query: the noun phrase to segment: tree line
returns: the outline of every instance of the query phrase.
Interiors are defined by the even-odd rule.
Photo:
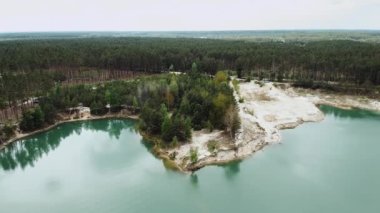
[[[219,70],[234,70],[239,77],[266,79],[279,81],[288,80],[295,81],[298,86],[318,88],[331,81],[353,85],[380,85],[380,44],[341,40],[306,42],[261,42],[233,41],[210,39],[173,38],[104,38],[52,39],[40,39],[16,41],[0,41],[0,110],[0,120],[7,120],[12,113],[18,121],[21,117],[21,113],[30,118],[25,124],[25,129],[38,129],[42,123],[49,123],[53,116],[45,116],[50,108],[59,110],[82,102],[93,109],[94,114],[103,113],[105,104],[118,105],[138,105],[143,115],[156,115],[160,110],[161,114],[156,120],[165,121],[165,127],[155,127],[149,122],[144,124],[146,129],[151,132],[161,134],[163,129],[174,124],[184,127],[181,134],[167,133],[166,140],[175,137],[179,140],[186,138],[186,129],[191,119],[191,126],[197,129],[207,126],[211,128],[223,128],[217,118],[222,118],[218,114],[212,115],[206,113],[218,106],[218,99],[223,102],[229,96],[227,86],[210,86],[209,81],[191,74],[195,69],[199,72],[213,75]],[[70,86],[70,82],[81,84],[98,82],[122,78],[135,77],[135,73],[153,74],[169,71],[187,72],[190,79],[181,79],[181,85],[177,84],[178,89],[187,84],[186,93],[167,93],[162,91],[177,91],[174,83],[160,85],[158,80],[165,82],[161,77],[155,79],[150,86],[138,87],[132,84],[125,85],[122,81],[109,85],[105,83],[93,90],[91,86],[82,85]],[[33,113],[25,114],[28,108],[34,106],[29,97],[43,98],[39,104],[42,113],[41,119],[36,119]],[[161,92],[158,99],[150,104],[148,99],[156,96],[149,93],[154,84]],[[164,113],[164,107],[157,109],[163,103],[170,112],[175,106],[176,112]],[[7,134],[2,131],[0,135],[5,138]],[[216,102],[205,101],[206,97]],[[146,106],[156,107],[152,111]],[[190,114],[192,109],[196,109],[196,113]],[[205,94],[201,89],[212,93]],[[220,94],[212,91],[225,91]],[[159,99],[165,97],[166,103]],[[227,109],[221,106],[222,112]],[[166,79],[167,83],[172,81]]]
[[[194,61],[198,66],[199,70],[213,75],[218,70],[236,70],[240,76],[249,76],[276,80],[289,79],[293,80],[304,79],[309,79],[317,81],[331,81],[352,83],[358,85],[365,84],[380,84],[380,44],[345,40],[318,41],[308,42],[255,42],[208,39],[174,38],[120,38],[105,37],[101,38],[53,39],[10,41],[0,42],[0,71],[25,72],[48,69],[72,69],[76,70],[82,67],[88,67],[112,70],[129,70],[143,72],[160,72],[172,70],[179,71],[189,71]]]
[[[18,101],[29,97],[42,95],[56,84],[85,83],[94,83],[114,79],[123,79],[134,77],[139,73],[148,74],[171,71],[189,72],[194,61],[200,71],[213,75],[219,70],[234,70],[239,77],[266,79],[279,81],[290,80],[297,82],[299,86],[316,87],[322,84],[314,82],[338,82],[353,85],[380,85],[380,44],[349,41],[338,41],[294,42],[287,43],[277,42],[263,42],[259,43],[242,41],[233,41],[206,39],[163,38],[105,38],[69,39],[42,39],[0,42],[0,109],[9,109],[4,113],[0,113],[0,119],[5,120],[10,113],[18,116],[20,112]]]

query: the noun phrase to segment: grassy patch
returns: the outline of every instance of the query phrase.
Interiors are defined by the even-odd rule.
[[[207,147],[209,152],[212,153],[218,149],[219,147],[219,146],[218,142],[214,140],[211,140],[207,142]]]

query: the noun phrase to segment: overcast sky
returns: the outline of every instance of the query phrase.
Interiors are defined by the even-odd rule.
[[[0,0],[0,32],[30,31],[137,31],[192,30],[255,30],[278,29],[380,29],[380,0]]]

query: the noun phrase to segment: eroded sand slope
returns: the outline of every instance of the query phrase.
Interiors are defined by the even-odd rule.
[[[199,168],[209,164],[214,164],[223,163],[244,158],[261,149],[266,145],[279,142],[281,139],[279,130],[286,128],[293,128],[305,122],[321,121],[324,117],[323,113],[320,111],[310,99],[302,97],[289,96],[285,91],[274,87],[272,83],[268,83],[262,86],[252,82],[248,83],[241,83],[239,91],[235,91],[235,100],[244,99],[244,102],[238,104],[241,121],[241,128],[233,141],[221,131],[215,131],[211,133],[207,133],[206,131],[194,132],[192,140],[192,143],[184,145],[169,151],[169,155],[175,156],[174,162],[185,170],[191,170]],[[198,149],[198,162],[192,163],[189,158],[189,153],[191,148]],[[207,143],[211,140],[219,141],[220,145],[217,150],[210,152],[207,147]]]

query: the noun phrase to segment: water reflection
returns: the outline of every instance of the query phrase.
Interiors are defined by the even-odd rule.
[[[53,130],[38,134],[9,145],[4,150],[0,151],[0,166],[4,171],[13,170],[19,167],[23,169],[29,166],[33,167],[35,162],[37,161],[46,154],[58,147],[62,140],[73,134],[74,132],[79,135],[83,130],[87,130],[108,132],[109,136],[117,139],[120,137],[122,129],[127,129],[131,131],[135,131],[132,121],[124,120],[116,120],[104,120],[101,122],[92,121],[82,122],[74,122],[61,125],[53,129]]]
[[[153,149],[154,147],[154,143],[150,142],[151,141],[147,141],[143,139],[142,138],[141,143],[149,153],[150,153],[157,159],[161,160],[162,159],[158,157],[156,153],[155,155],[155,150]]]
[[[106,132],[109,136],[111,138],[119,139],[123,130],[127,130],[134,134],[137,130],[134,126],[135,122],[129,120],[119,119],[110,119],[108,120],[103,120],[100,122],[95,121],[75,122],[61,125],[55,128],[54,130],[38,134],[9,145],[6,149],[0,151],[0,167],[5,171],[19,168],[23,169],[29,166],[33,167],[36,161],[51,151],[56,149],[64,139],[73,134],[81,134],[83,130]],[[339,118],[352,119],[360,119],[364,118],[374,120],[380,120],[380,114],[375,112],[363,110],[343,110],[328,106],[323,105],[319,108],[325,113]],[[220,166],[224,169],[225,175],[228,179],[233,179],[240,171],[240,161]],[[157,157],[153,152],[153,144],[147,141],[141,140],[142,145],[154,156]],[[194,174],[191,178],[191,183],[198,184],[198,178]]]
[[[197,174],[193,173],[190,175],[190,180],[191,184],[195,187],[198,187],[198,178]]]
[[[333,116],[338,118],[353,119],[362,119],[364,118],[374,120],[380,120],[380,114],[377,112],[366,110],[348,110],[340,109],[333,107],[325,105],[321,105],[319,108],[326,114],[333,115]]]
[[[219,166],[222,167],[224,169],[225,175],[227,179],[232,180],[240,171],[240,165],[242,161],[240,160],[226,164],[222,165]]]

